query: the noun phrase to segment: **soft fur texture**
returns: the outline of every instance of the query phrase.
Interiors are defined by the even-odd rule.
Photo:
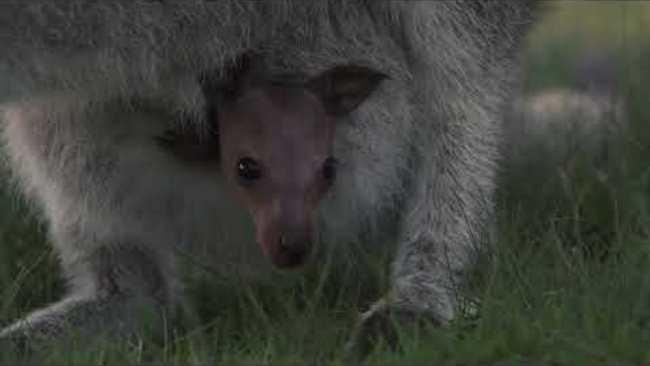
[[[69,323],[83,329],[143,302],[165,307],[176,303],[180,290],[175,262],[176,251],[188,249],[215,252],[225,264],[256,261],[260,251],[247,237],[234,235],[232,220],[243,216],[223,189],[218,168],[206,169],[179,163],[155,145],[153,138],[175,124],[202,131],[205,125],[205,98],[197,81],[202,74],[225,78],[224,65],[246,51],[256,51],[271,73],[311,76],[337,65],[354,64],[369,67],[390,76],[372,96],[338,125],[334,152],[341,165],[334,191],[322,205],[318,231],[326,245],[394,241],[397,253],[392,268],[392,290],[378,308],[428,314],[442,325],[454,317],[456,305],[453,289],[484,237],[493,212],[492,200],[503,103],[517,74],[516,57],[524,35],[533,20],[536,4],[525,1],[417,1],[389,2],[329,0],[217,1],[184,0],[164,1],[17,0],[0,2],[0,73],[5,142],[11,165],[25,190],[43,208],[63,267],[70,280],[70,295],[59,303],[31,315],[0,333],[4,337],[45,337],[62,332]]]

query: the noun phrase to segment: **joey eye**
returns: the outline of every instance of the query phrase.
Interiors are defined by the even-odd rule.
[[[329,184],[333,183],[336,177],[336,173],[338,162],[335,158],[332,157],[328,157],[323,164],[322,171],[323,177]]]
[[[261,178],[262,175],[261,168],[257,161],[249,157],[244,157],[238,161],[237,166],[237,175],[241,184],[244,185],[251,184],[255,181]]]

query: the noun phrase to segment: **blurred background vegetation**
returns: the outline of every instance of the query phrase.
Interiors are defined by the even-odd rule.
[[[486,250],[469,282],[468,295],[479,302],[478,312],[460,318],[449,328],[420,333],[403,332],[401,353],[379,346],[369,363],[455,363],[472,364],[536,362],[573,365],[605,363],[650,364],[650,106],[650,1],[551,1],[543,21],[535,27],[523,59],[525,65],[521,93],[508,110],[507,138],[498,194],[498,239]],[[318,269],[299,278],[283,277],[272,286],[238,288],[232,284],[199,282],[188,287],[204,327],[186,329],[176,340],[145,340],[141,343],[105,344],[86,352],[53,352],[45,355],[45,362],[72,364],[141,362],[146,361],[189,363],[225,362],[282,363],[340,361],[342,345],[349,333],[364,291],[380,293],[386,277],[386,267],[368,262],[377,274],[368,276],[371,286],[349,281],[348,272]],[[45,226],[34,217],[6,179],[0,198],[0,325],[30,310],[58,298],[63,289],[55,258],[45,242]],[[14,360],[11,355],[0,353],[0,363]]]
[[[650,1],[595,1],[563,0],[545,2],[549,11],[543,21],[536,26],[536,30],[529,38],[529,46],[525,61],[528,66],[528,89],[537,89],[558,86],[569,86],[576,87],[576,66],[585,55],[592,54],[616,62],[615,70],[620,73],[618,77],[622,87],[638,86],[643,77],[647,77],[647,52],[647,45],[650,40],[648,27],[650,23]],[[600,75],[591,75],[596,79]]]

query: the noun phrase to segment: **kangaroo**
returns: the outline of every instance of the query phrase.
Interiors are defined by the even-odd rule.
[[[72,329],[93,334],[94,329],[134,327],[138,317],[134,308],[169,309],[183,298],[176,253],[179,246],[211,247],[223,257],[251,258],[262,251],[277,268],[299,268],[319,245],[394,243],[390,290],[362,315],[358,330],[371,329],[392,313],[404,320],[422,316],[443,327],[458,313],[457,288],[476,251],[488,238],[502,132],[502,112],[518,78],[517,58],[525,36],[537,14],[536,1],[408,1],[398,2],[277,0],[266,2],[238,0],[208,1],[30,1],[0,2],[0,35],[4,47],[0,59],[0,100],[5,148],[19,185],[41,210],[70,287],[63,300],[32,313],[0,332],[0,338],[53,339]],[[229,220],[239,209],[254,222],[254,237],[261,250],[250,250],[243,242],[224,240],[222,233],[235,231]],[[255,55],[257,66],[245,72],[245,54]]]

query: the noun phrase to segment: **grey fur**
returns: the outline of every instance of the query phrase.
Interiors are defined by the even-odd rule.
[[[501,109],[517,76],[516,55],[535,14],[536,3],[524,1],[406,1],[402,2],[277,0],[271,1],[163,1],[19,0],[0,2],[0,80],[7,80],[0,91],[5,123],[4,138],[11,164],[27,193],[40,204],[50,224],[51,234],[71,286],[68,298],[5,329],[0,336],[33,336],[60,328],[77,304],[95,304],[100,319],[106,303],[126,304],[139,296],[163,307],[174,306],[180,297],[174,253],[189,246],[218,252],[224,263],[257,262],[258,247],[238,244],[227,230],[234,206],[220,188],[219,172],[202,170],[173,161],[152,143],[152,138],[175,123],[202,130],[205,101],[196,77],[212,71],[221,77],[223,65],[249,49],[257,52],[271,72],[313,75],[341,63],[367,66],[390,76],[370,98],[338,127],[334,152],[341,162],[338,180],[329,199],[321,206],[320,236],[328,243],[397,241],[397,254],[392,267],[392,289],[382,304],[403,311],[428,314],[443,325],[453,318],[456,306],[453,290],[492,218],[494,179],[501,125]],[[82,329],[86,321],[70,316]]]

